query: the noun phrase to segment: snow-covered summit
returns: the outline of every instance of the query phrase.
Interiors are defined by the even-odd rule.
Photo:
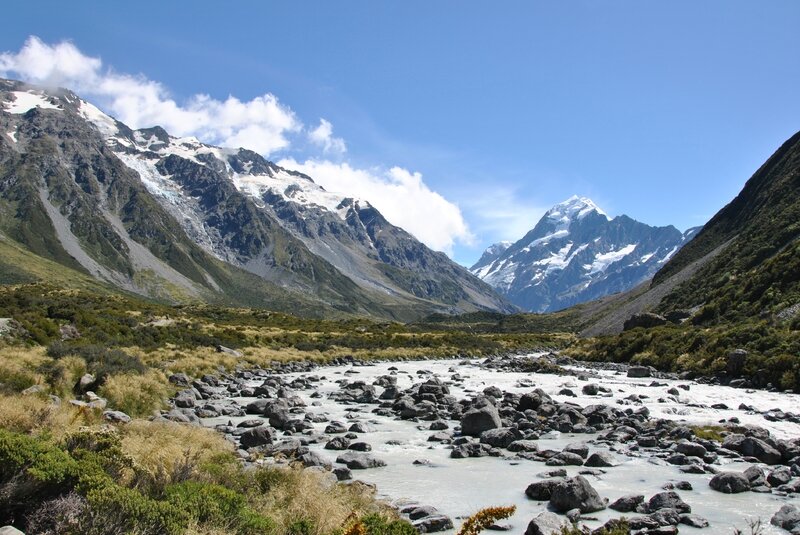
[[[531,231],[513,245],[495,244],[469,270],[522,308],[536,312],[552,311],[617,292],[626,290],[650,278],[690,237],[682,235],[675,227],[652,227],[623,216],[612,219],[589,198],[575,195],[549,209]]]
[[[576,195],[573,195],[568,199],[552,207],[544,216],[553,221],[566,222],[577,219],[581,219],[590,213],[595,212],[606,217],[606,219],[610,219],[605,212],[601,209],[589,198]]]

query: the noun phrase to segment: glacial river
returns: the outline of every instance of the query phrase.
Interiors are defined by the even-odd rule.
[[[428,422],[412,422],[371,414],[376,405],[344,405],[328,399],[328,394],[339,391],[339,380],[373,382],[378,376],[390,374],[393,366],[401,390],[435,375],[446,382],[456,372],[464,379],[459,385],[449,384],[450,393],[461,400],[494,385],[505,391],[523,394],[538,386],[559,402],[574,402],[583,406],[600,403],[617,406],[617,402],[632,394],[647,395],[645,405],[653,416],[693,424],[712,424],[735,416],[744,424],[753,424],[769,429],[776,438],[800,437],[800,425],[788,422],[768,422],[762,415],[737,409],[742,402],[761,411],[776,408],[795,411],[800,410],[800,395],[752,391],[677,380],[657,380],[667,386],[651,387],[652,378],[629,378],[617,372],[589,370],[590,382],[609,388],[612,393],[601,396],[581,395],[581,388],[586,382],[570,376],[493,371],[479,367],[477,359],[463,366],[454,360],[379,363],[372,365],[319,367],[312,372],[322,378],[315,389],[296,392],[307,403],[306,412],[326,414],[330,419],[350,423],[360,421],[369,423],[375,431],[359,435],[359,440],[371,444],[373,456],[388,463],[386,467],[353,471],[354,478],[376,485],[380,496],[391,502],[407,500],[433,506],[452,518],[457,528],[459,520],[486,506],[517,505],[517,512],[507,523],[512,526],[511,533],[524,533],[530,519],[545,509],[547,504],[529,500],[523,493],[529,484],[539,479],[537,474],[554,469],[540,462],[490,457],[451,459],[448,445],[428,442]],[[701,530],[680,525],[681,533],[732,533],[735,526],[748,533],[747,520],[761,518],[767,533],[786,533],[769,525],[769,519],[785,502],[800,505],[800,500],[751,492],[729,495],[714,491],[708,485],[711,474],[683,474],[677,467],[653,458],[628,456],[591,442],[593,435],[555,433],[540,439],[540,449],[559,450],[569,443],[588,442],[590,451],[611,451],[619,464],[600,476],[586,476],[593,487],[610,502],[626,494],[644,494],[646,500],[669,482],[689,481],[694,489],[690,491],[676,491],[692,508],[692,512],[709,520],[711,527]],[[621,514],[607,509],[590,515],[598,520],[585,523],[594,528]],[[309,448],[331,462],[342,452],[325,450],[323,440]],[[235,424],[245,418],[224,418],[202,420],[208,426],[230,421]],[[689,384],[690,389],[675,397],[666,393],[670,387]],[[720,469],[742,471],[749,463],[727,462]],[[557,393],[564,387],[573,389],[577,397],[562,396]],[[583,467],[568,466],[568,476],[575,476]],[[322,433],[327,423],[315,424],[315,431]],[[234,398],[237,403],[246,404],[254,398]],[[724,403],[729,409],[712,409],[710,405]],[[304,374],[296,373],[284,375],[288,380]],[[430,461],[425,465],[414,465],[415,460]],[[311,393],[319,391],[322,398],[311,398]],[[419,375],[420,369],[432,374]]]

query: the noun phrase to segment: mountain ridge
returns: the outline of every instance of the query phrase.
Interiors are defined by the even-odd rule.
[[[534,312],[553,312],[577,304],[627,290],[649,279],[680,247],[695,235],[696,227],[682,233],[672,226],[652,227],[624,215],[611,218],[588,198],[575,195],[549,209],[532,229],[517,241],[507,246],[496,244],[490,247],[470,270],[477,276],[490,284],[521,308]]]
[[[318,301],[323,309],[393,318],[411,318],[435,311],[449,313],[476,310],[513,310],[512,306],[446,256],[429,250],[406,232],[390,224],[366,202],[328,193],[305,175],[282,168],[247,149],[231,150],[205,145],[193,138],[175,138],[158,126],[133,131],[68,90],[46,90],[15,81],[1,81],[0,86],[0,229],[11,239],[39,255],[137,293],[165,298],[223,299],[236,303],[243,297],[249,306],[260,299],[248,291],[252,287],[268,307],[271,295],[279,295],[285,307],[296,297],[299,303]],[[324,256],[316,248],[321,229],[328,238],[325,245],[339,254]],[[361,215],[375,230],[371,238]],[[351,258],[350,265],[336,259]],[[316,234],[307,230],[317,224]]]

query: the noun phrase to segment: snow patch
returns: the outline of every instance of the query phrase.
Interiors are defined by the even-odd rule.
[[[637,244],[629,244],[620,249],[606,253],[598,254],[595,258],[593,262],[589,267],[589,275],[599,272],[604,271],[612,264],[622,259],[633,252],[637,246]]]
[[[23,114],[36,107],[43,109],[51,109],[62,110],[58,106],[51,103],[45,95],[40,94],[29,91],[14,91],[9,93],[14,96],[14,100],[10,102],[6,102],[4,106],[6,111],[13,114]]]
[[[118,130],[115,120],[104,113],[95,106],[81,99],[78,111],[81,116],[96,127],[105,138],[109,138],[118,134]]]

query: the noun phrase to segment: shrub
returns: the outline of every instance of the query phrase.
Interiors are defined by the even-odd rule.
[[[0,429],[0,523],[7,524],[39,503],[52,499],[70,490],[77,481],[79,471],[77,462],[53,443],[46,440],[14,433]]]

